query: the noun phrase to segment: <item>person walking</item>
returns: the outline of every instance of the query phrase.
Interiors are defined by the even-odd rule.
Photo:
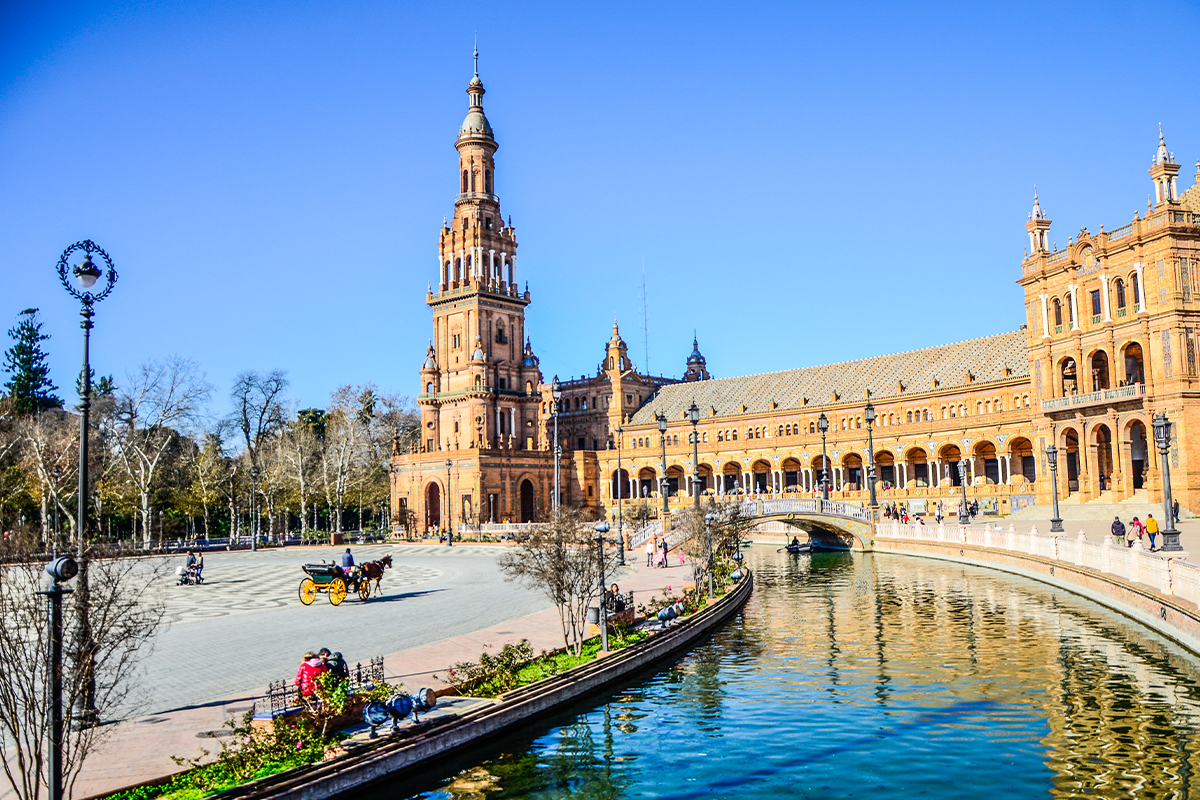
[[[196,579],[198,584],[203,584],[203,579],[202,575],[204,564],[203,551],[196,550],[194,557],[194,567]]]
[[[943,521],[944,517],[943,505],[942,501],[938,501],[936,508],[936,515],[935,517],[938,524],[941,525]]]
[[[1139,540],[1142,540],[1145,532],[1144,527],[1137,516],[1134,516],[1129,526],[1129,530],[1136,534]]]
[[[1120,521],[1119,516],[1117,516],[1111,526],[1111,532],[1117,544],[1123,545],[1125,542],[1126,526]]]
[[[669,546],[665,535],[661,541],[661,547],[663,560],[662,567],[664,568],[668,567],[667,558]]]
[[[1177,525],[1179,521],[1180,505],[1178,499],[1175,499],[1172,506],[1172,512],[1173,522]]]
[[[651,536],[647,538],[645,545],[646,563],[647,568],[653,566],[653,562],[655,553],[656,545],[654,537]]]
[[[1156,549],[1155,544],[1155,538],[1159,530],[1158,525],[1152,514],[1148,514],[1147,519],[1144,524],[1144,529],[1150,541],[1150,550],[1153,551]]]
[[[1126,526],[1125,537],[1125,543],[1128,548],[1132,549],[1138,541],[1137,537],[1137,533],[1132,525]]]

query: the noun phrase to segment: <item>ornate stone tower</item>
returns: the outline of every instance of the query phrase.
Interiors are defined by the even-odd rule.
[[[433,313],[433,338],[421,371],[422,443],[424,451],[503,448],[535,449],[540,375],[532,350],[526,345],[524,311],[530,300],[529,291],[519,292],[516,281],[516,240],[514,228],[502,220],[499,198],[495,193],[495,155],[498,145],[481,103],[485,90],[478,74],[478,54],[475,50],[475,74],[468,87],[469,110],[457,137],[459,187],[452,220],[445,222],[439,236],[439,280],[436,292],[430,287],[426,301]]]

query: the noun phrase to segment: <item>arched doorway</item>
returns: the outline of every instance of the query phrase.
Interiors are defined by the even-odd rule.
[[[822,489],[822,480],[827,481],[831,489],[833,480],[832,463],[828,459],[821,455],[817,455],[811,461],[812,490],[819,493]]]
[[[638,474],[638,497],[643,498],[647,498],[651,497],[658,491],[656,470],[648,467],[641,469]]]
[[[962,458],[961,450],[955,445],[945,445],[938,451],[938,459],[944,466],[944,480],[949,482],[949,486],[958,487],[962,485],[962,480],[959,472],[958,463]]]
[[[679,496],[681,488],[686,485],[686,477],[683,468],[677,465],[673,465],[667,469],[667,491],[669,497]]]
[[[630,499],[629,475],[628,470],[622,469],[618,471],[614,470],[612,477],[611,496],[614,500],[619,499]]]
[[[885,450],[881,450],[873,454],[876,468],[876,477],[881,489],[889,489],[895,487],[896,481],[895,456],[889,451]]]
[[[1144,425],[1139,420],[1135,420],[1130,423],[1128,429],[1130,444],[1130,458],[1133,477],[1132,484],[1135,491],[1144,487],[1146,472],[1149,466],[1148,461],[1146,430]]]
[[[1109,377],[1109,361],[1107,352],[1103,350],[1099,350],[1091,357],[1091,391],[1099,391],[1110,388]]]
[[[1128,345],[1123,352],[1124,359],[1125,381],[1126,384],[1139,384],[1144,383],[1143,360],[1142,347],[1135,342]]]
[[[1110,429],[1105,425],[1101,424],[1094,427],[1094,433],[1096,448],[1096,474],[1099,488],[1102,493],[1111,488],[1111,476],[1113,468],[1112,438]]]
[[[783,487],[785,492],[796,491],[801,484],[802,466],[799,461],[793,458],[787,458],[782,462],[783,480],[784,482]]]
[[[918,447],[910,450],[906,455],[906,465],[908,476],[907,483],[908,487],[926,487],[930,485],[929,464],[928,455],[923,448]]]
[[[1017,437],[1010,442],[1010,469],[1024,477],[1026,481],[1033,483],[1036,479],[1036,460],[1033,453],[1032,443],[1026,437]]]
[[[1063,443],[1062,448],[1066,455],[1067,489],[1068,493],[1079,491],[1079,445],[1078,434],[1074,429],[1068,428],[1062,434]]]
[[[715,489],[715,481],[713,475],[713,470],[711,466],[707,464],[701,464],[698,469],[699,479],[699,490],[702,495],[705,492]]]
[[[1072,358],[1066,358],[1061,365],[1061,396],[1070,396],[1078,393],[1077,374],[1076,361]]]
[[[974,454],[976,461],[976,469],[974,474],[979,475],[981,470],[987,484],[999,484],[1001,480],[999,462],[995,447],[991,442],[984,441],[977,444],[974,449]]]
[[[849,453],[843,457],[842,465],[843,481],[842,489],[853,491],[861,490],[865,483],[862,458],[856,453]]]
[[[530,480],[526,479],[521,482],[519,490],[521,511],[521,522],[525,523],[535,521],[536,515],[536,508],[534,486]]]
[[[441,509],[440,486],[436,483],[431,483],[427,486],[425,498],[425,526],[427,530],[441,527]]]
[[[733,462],[728,462],[723,469],[723,493],[740,493],[742,488],[741,483],[742,470],[740,464]]]
[[[771,468],[769,463],[765,461],[760,460],[755,462],[751,465],[751,469],[753,476],[752,490],[757,493],[766,493],[771,486]]]

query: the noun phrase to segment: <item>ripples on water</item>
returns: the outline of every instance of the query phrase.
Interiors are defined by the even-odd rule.
[[[498,747],[459,764],[449,779],[380,789],[378,796],[496,800],[500,798],[755,797],[770,793],[792,797],[940,798],[994,796],[1188,797],[1197,778],[1200,720],[1199,661],[1181,648],[1089,601],[1022,578],[923,559],[859,554],[791,556],[760,546],[747,551],[757,586],[742,615],[676,662],[609,697],[530,727]]]

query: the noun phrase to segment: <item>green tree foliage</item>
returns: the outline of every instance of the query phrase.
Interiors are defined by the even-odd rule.
[[[50,379],[46,353],[41,344],[51,337],[41,332],[42,324],[36,308],[30,308],[20,312],[18,324],[7,332],[14,344],[5,351],[4,371],[11,376],[4,387],[12,401],[13,410],[18,414],[29,414],[63,406],[63,401],[53,393],[58,389]]]

